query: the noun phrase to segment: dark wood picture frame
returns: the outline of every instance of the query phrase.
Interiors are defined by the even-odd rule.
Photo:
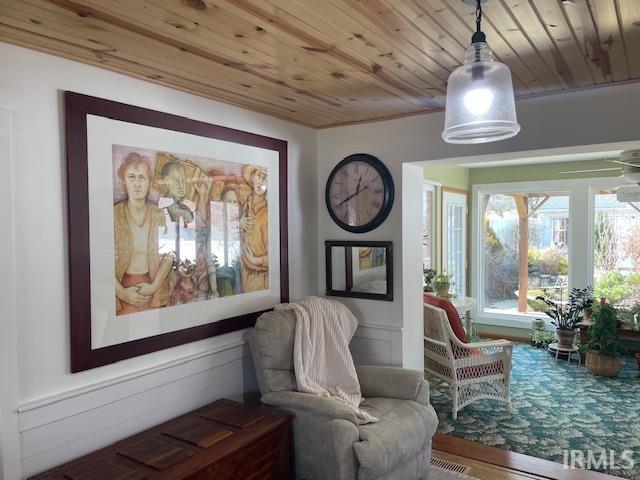
[[[390,241],[351,241],[327,240],[325,243],[326,295],[331,296],[345,297],[389,301],[393,301],[393,243]],[[387,291],[385,294],[358,292],[350,291],[353,286],[352,277],[353,268],[352,259],[350,252],[352,247],[372,247],[385,248]],[[336,290],[333,288],[332,267],[332,258],[331,247],[344,247],[348,250],[345,259],[346,285],[347,290]]]
[[[91,345],[90,251],[87,118],[89,114],[126,122],[196,135],[271,150],[278,152],[279,176],[280,290],[281,302],[289,302],[288,260],[287,159],[287,141],[220,126],[175,115],[67,91],[65,97],[68,204],[68,229],[70,304],[71,372],[78,372],[156,351],[253,326],[261,311],[235,316],[207,324],[161,334],[92,350]]]

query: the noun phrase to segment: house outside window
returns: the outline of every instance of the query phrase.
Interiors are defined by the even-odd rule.
[[[556,247],[561,248],[566,247],[569,243],[569,219],[565,217],[565,218],[551,218],[552,238],[552,242]]]

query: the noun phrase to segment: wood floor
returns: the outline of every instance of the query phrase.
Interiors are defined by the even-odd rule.
[[[612,480],[619,477],[583,470],[572,470],[564,469],[562,464],[521,454],[479,444],[474,442],[442,434],[436,434],[433,439],[433,449],[432,453],[434,457],[471,467],[467,474],[480,480],[529,480],[533,479],[546,480]]]

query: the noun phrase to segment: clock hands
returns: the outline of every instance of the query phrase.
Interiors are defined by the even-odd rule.
[[[336,205],[335,206],[334,208],[340,207],[340,206],[359,194],[368,188],[368,186],[366,186],[361,189],[359,189],[354,193],[349,196],[344,200]]]

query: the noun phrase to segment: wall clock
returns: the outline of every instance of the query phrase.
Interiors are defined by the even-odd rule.
[[[394,186],[392,176],[384,164],[377,158],[371,155],[359,153],[351,155],[343,159],[332,171],[327,182],[325,192],[325,201],[331,217],[341,228],[353,233],[362,233],[370,231],[382,224],[390,212],[394,198]]]

